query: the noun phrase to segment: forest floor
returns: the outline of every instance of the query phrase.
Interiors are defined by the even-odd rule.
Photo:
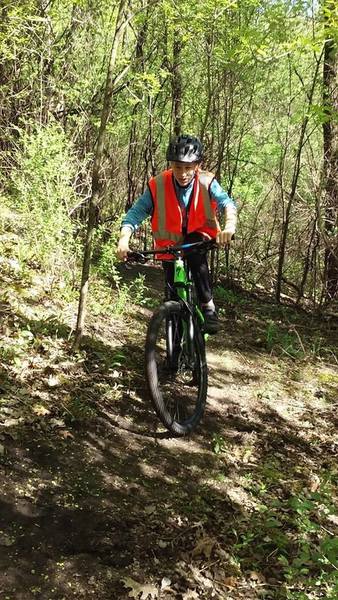
[[[217,291],[222,325],[222,333],[208,340],[207,356],[210,369],[210,386],[205,418],[195,434],[183,439],[172,438],[161,428],[148,399],[144,380],[143,349],[144,335],[151,310],[139,304],[117,317],[94,291],[85,341],[80,353],[71,354],[70,339],[77,302],[51,299],[51,283],[34,273],[23,275],[13,261],[1,259],[0,323],[2,340],[0,352],[0,596],[2,600],[122,599],[162,600],[227,599],[338,599],[337,432],[338,378],[337,361],[338,323],[332,319],[317,319],[297,310],[257,299],[244,293]],[[161,294],[161,275],[156,267],[142,267],[152,304]],[[122,282],[135,276],[135,272],[124,270]],[[111,292],[110,303],[116,303],[116,292]]]

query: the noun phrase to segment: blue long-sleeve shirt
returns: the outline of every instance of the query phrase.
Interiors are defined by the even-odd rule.
[[[153,209],[153,202],[149,188],[147,188],[125,215],[122,220],[122,226],[129,226],[134,232],[146,218],[152,215]],[[220,184],[214,179],[211,184],[210,191],[211,198],[215,200],[219,211],[223,212],[226,206],[230,204],[235,207],[235,204],[226,191],[224,191]],[[194,178],[187,187],[180,187],[174,178],[174,185],[178,200],[183,207],[187,207],[193,190]]]

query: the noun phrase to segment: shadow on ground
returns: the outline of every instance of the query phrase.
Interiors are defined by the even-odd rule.
[[[85,339],[81,361],[71,359],[68,350],[70,328],[54,319],[46,321],[20,318],[20,326],[28,328],[41,345],[36,351],[48,355],[46,362],[29,364],[26,372],[15,377],[2,369],[1,396],[28,406],[45,402],[50,413],[26,419],[21,425],[8,423],[0,433],[2,492],[0,507],[0,596],[10,600],[91,598],[127,600],[130,590],[123,580],[128,577],[142,584],[153,584],[153,598],[196,598],[259,599],[263,585],[266,598],[286,599],[286,581],[280,557],[297,555],[293,522],[285,525],[279,546],[274,533],[277,524],[262,511],[265,492],[287,505],[289,498],[307,486],[307,475],[333,463],[337,448],[329,446],[327,440],[332,431],[331,422],[326,423],[326,436],[283,413],[266,396],[258,396],[268,368],[273,372],[277,361],[290,361],[289,357],[271,357],[262,340],[267,315],[256,304],[248,302],[234,320],[223,320],[226,335],[210,342],[210,399],[203,424],[191,438],[172,439],[161,429],[150,405],[143,374],[143,340],[146,317],[138,311],[139,330],[135,333],[132,324],[101,324],[100,334]],[[333,324],[320,330],[318,322],[312,321],[314,335],[332,341]],[[47,336],[60,344],[54,354],[43,342]],[[304,345],[311,335],[310,328],[301,340]],[[170,591],[158,592],[164,580]],[[268,490],[262,488],[268,474]],[[319,415],[310,415],[315,425]],[[252,573],[259,573],[258,584]]]

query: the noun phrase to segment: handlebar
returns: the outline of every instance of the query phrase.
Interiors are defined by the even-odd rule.
[[[191,250],[196,252],[201,251],[208,251],[212,249],[218,247],[214,239],[210,240],[202,241],[190,243],[185,243],[178,246],[168,246],[164,248],[156,250],[146,250],[141,252],[137,251],[132,251],[128,252],[127,257],[127,262],[138,262],[142,264],[145,264],[150,256],[158,255],[171,254],[173,258],[177,258],[186,250]]]

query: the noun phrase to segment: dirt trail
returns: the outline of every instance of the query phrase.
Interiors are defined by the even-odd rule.
[[[299,557],[301,532],[294,503],[308,501],[311,505],[303,511],[304,519],[334,534],[338,521],[333,509],[337,470],[337,368],[332,351],[320,360],[306,351],[317,339],[333,349],[337,339],[337,323],[320,324],[306,316],[244,298],[235,305],[221,304],[222,333],[208,342],[208,361],[210,368],[209,398],[204,422],[192,437],[172,440],[159,425],[146,396],[143,372],[142,347],[149,309],[136,308],[133,316],[112,322],[108,317],[93,320],[85,349],[85,360],[67,360],[67,337],[70,325],[40,316],[38,310],[29,317],[29,330],[41,344],[27,367],[14,376],[2,361],[0,457],[1,470],[0,551],[0,598],[5,600],[58,599],[179,599],[220,598],[224,599],[297,598],[304,592],[304,598],[331,598],[330,556],[322,571],[310,555],[304,559],[309,572],[303,574],[293,559]],[[306,354],[295,360],[281,344],[267,350],[265,337],[269,319],[279,319],[281,331],[296,332]],[[155,299],[161,289],[157,269],[141,267]],[[19,406],[31,407],[30,416],[17,423],[12,411]],[[309,527],[308,543],[320,548],[322,532]],[[67,408],[76,406],[82,419],[67,419]],[[46,337],[54,340],[54,354],[47,344]],[[5,307],[9,323],[13,322],[9,307]],[[310,588],[312,578],[321,582]],[[125,279],[136,274],[128,270]]]

